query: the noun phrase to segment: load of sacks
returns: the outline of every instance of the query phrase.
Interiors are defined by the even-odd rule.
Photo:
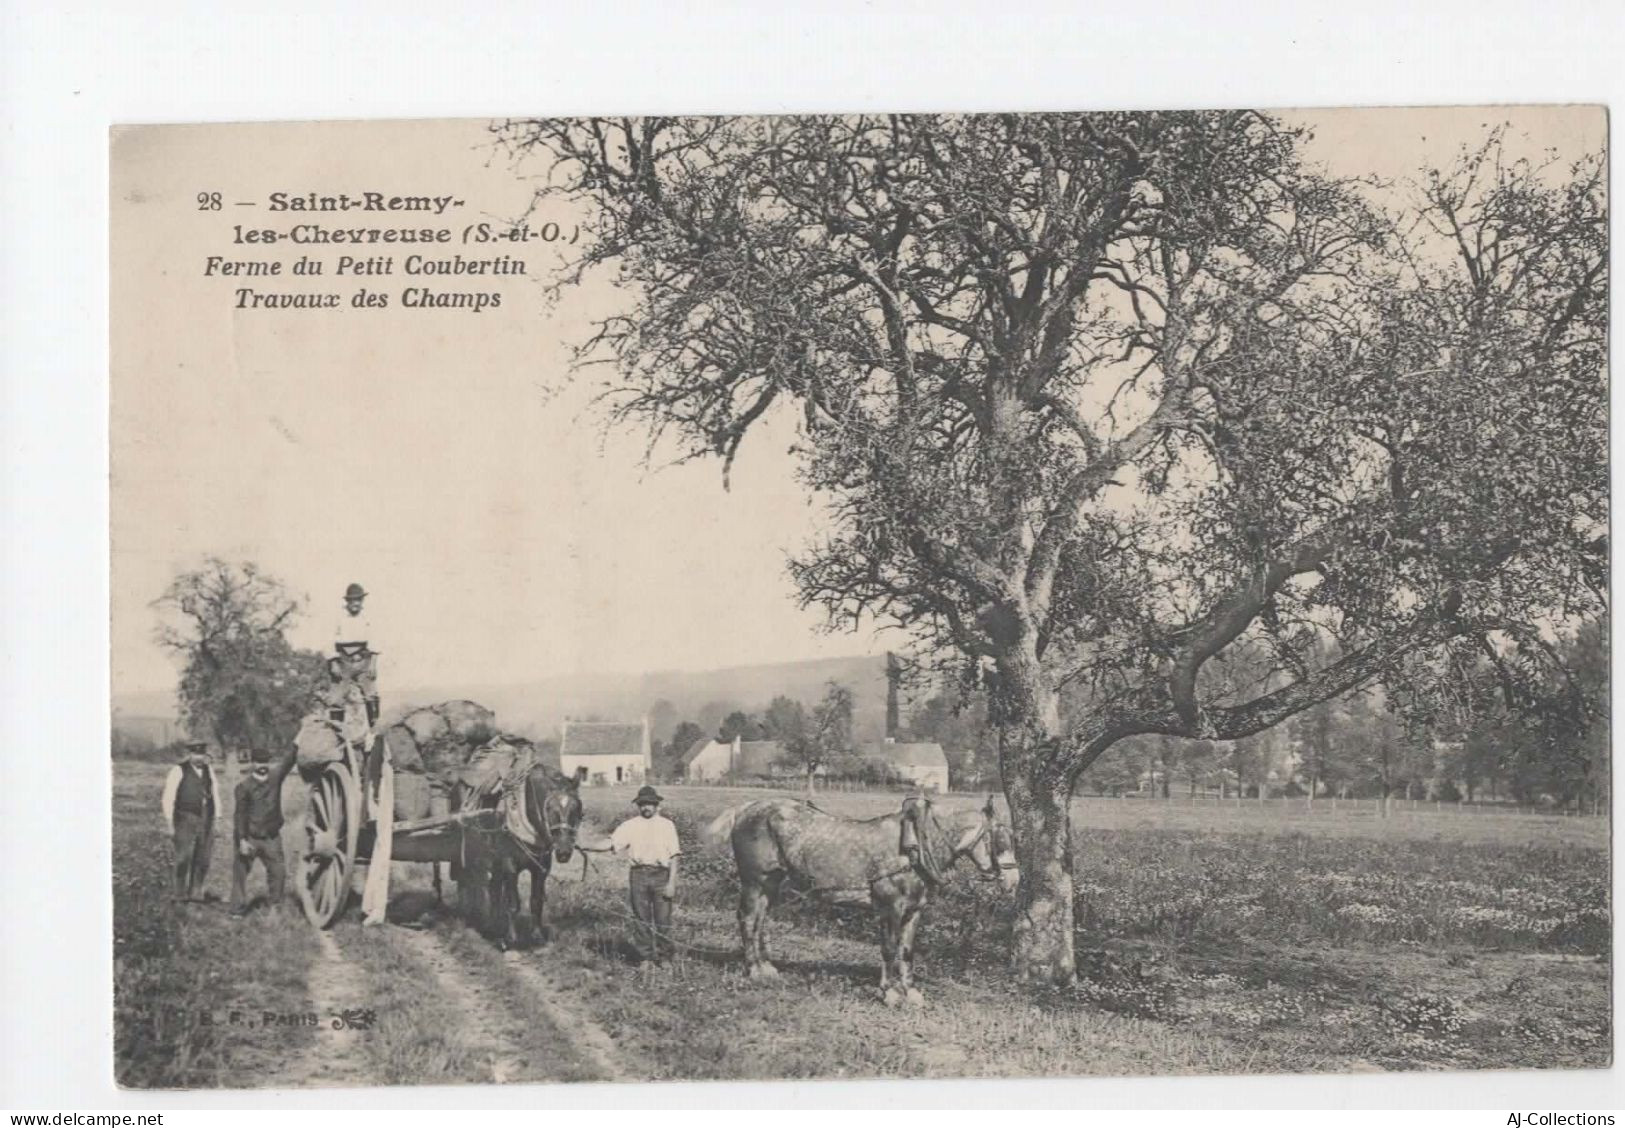
[[[559,769],[556,752],[549,756],[527,739],[498,732],[492,711],[467,700],[456,700],[414,710],[384,732],[394,767],[394,807],[397,820],[441,817],[453,809],[483,805],[486,799],[501,791],[505,783],[520,777],[538,762]]]
[[[472,701],[459,699],[413,710],[383,732],[394,769],[394,814],[396,821],[441,817],[456,809],[487,805],[506,785],[518,779],[538,762],[559,770],[557,751],[548,753],[526,739],[498,732],[494,712]],[[324,709],[306,718],[296,738],[299,767],[305,772],[342,758],[344,741],[356,742],[364,737],[364,707],[361,733],[345,728],[355,711],[347,711],[346,722],[334,722]]]

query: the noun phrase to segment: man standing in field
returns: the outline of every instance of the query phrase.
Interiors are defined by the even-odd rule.
[[[211,768],[207,745],[203,742],[190,742],[185,745],[186,756],[168,772],[161,799],[163,817],[174,846],[174,895],[183,902],[200,900],[209,865],[214,819],[219,806],[217,780]]]
[[[297,749],[291,745],[273,769],[269,750],[257,747],[252,754],[253,767],[250,776],[239,782],[235,790],[233,874],[230,905],[232,916],[241,917],[247,913],[246,883],[256,859],[262,861],[266,871],[269,903],[273,908],[280,907],[283,898],[285,867],[280,835],[283,825],[281,798],[282,785],[295,760]]]
[[[669,930],[677,879],[680,845],[675,825],[658,811],[663,799],[653,787],[644,785],[633,799],[639,814],[621,823],[611,834],[611,845],[615,852],[628,854],[630,858],[629,890],[632,912],[638,923],[634,941],[644,959],[658,963],[663,958],[662,947],[670,948]]]

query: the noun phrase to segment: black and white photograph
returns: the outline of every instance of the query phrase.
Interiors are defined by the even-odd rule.
[[[1599,1069],[1612,1065],[1607,112],[1596,104],[1451,107],[549,117],[119,125],[110,130],[111,961],[113,1075],[126,1090],[296,1089],[613,1082],[1222,1076]]]

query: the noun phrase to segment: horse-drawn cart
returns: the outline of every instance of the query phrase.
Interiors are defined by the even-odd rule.
[[[308,790],[302,841],[296,867],[296,886],[308,920],[320,929],[332,923],[349,899],[355,867],[359,861],[363,811],[360,777],[363,763],[355,748],[345,741],[342,758],[313,768],[300,767]]]
[[[382,920],[387,905],[389,864],[396,861],[434,863],[436,895],[440,889],[439,864],[448,864],[464,904],[485,904],[498,913],[503,938],[513,938],[512,913],[518,908],[517,873],[531,873],[531,913],[540,929],[545,878],[553,860],[569,861],[582,808],[573,785],[540,760],[528,742],[493,735],[482,718],[477,747],[472,739],[448,765],[425,764],[414,730],[402,722],[381,733],[369,725],[363,700],[351,693],[340,710],[308,717],[299,733],[299,773],[308,791],[294,882],[308,920],[318,928],[328,927],[341,915],[352,894],[356,867],[370,866],[362,905],[369,921]],[[479,897],[462,888],[470,880],[479,886]],[[455,732],[440,744],[457,744]]]

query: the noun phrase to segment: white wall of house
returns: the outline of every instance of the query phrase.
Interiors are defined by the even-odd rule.
[[[621,755],[594,755],[574,756],[567,754],[561,755],[561,769],[566,776],[574,776],[580,767],[586,767],[587,781],[589,785],[611,785],[619,783],[642,782],[646,773],[645,756],[640,753]]]
[[[730,743],[723,743],[714,739],[689,762],[686,769],[686,777],[697,782],[723,779],[731,770],[737,741]]]
[[[925,790],[947,791],[948,786],[948,773],[946,768],[911,765],[903,765],[898,768],[899,773],[912,784]]]

